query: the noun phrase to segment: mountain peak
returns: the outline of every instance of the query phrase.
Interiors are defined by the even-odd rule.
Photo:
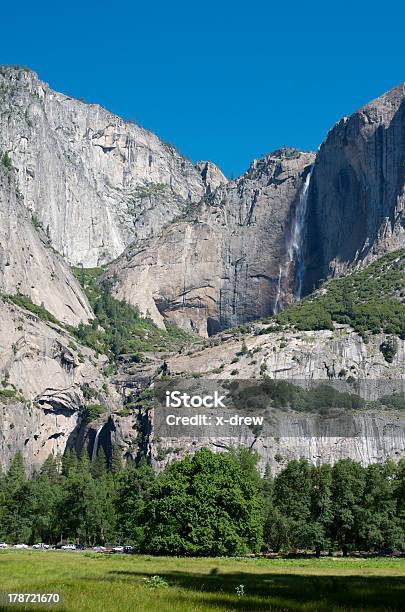
[[[405,83],[401,83],[395,87],[361,107],[359,111],[361,113],[378,118],[382,121],[390,120],[392,116],[396,113],[402,103],[405,99]]]
[[[217,187],[227,183],[227,179],[217,165],[210,161],[206,161],[200,160],[195,165],[196,169],[200,172],[202,179],[206,187],[207,193],[213,193]]]

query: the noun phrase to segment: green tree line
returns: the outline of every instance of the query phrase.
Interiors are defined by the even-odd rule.
[[[85,452],[79,457],[71,450],[61,458],[50,456],[39,471],[27,479],[21,453],[17,453],[6,472],[0,476],[0,539],[10,543],[24,542],[30,544],[40,541],[53,544],[64,541],[88,545],[119,544],[135,545],[142,552],[167,555],[236,555],[248,552],[313,550],[318,556],[323,551],[342,550],[344,555],[353,550],[377,552],[387,548],[405,549],[405,458],[396,464],[390,460],[365,467],[349,459],[343,459],[332,465],[315,466],[305,460],[292,460],[274,478],[267,472],[262,479],[257,469],[257,456],[247,450],[214,453],[204,449],[171,464],[157,475],[147,463],[122,465],[117,448],[108,464],[101,448],[93,464]]]

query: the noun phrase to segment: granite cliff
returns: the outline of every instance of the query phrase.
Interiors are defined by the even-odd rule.
[[[77,326],[81,321],[86,322],[93,317],[92,312],[85,295],[64,259],[52,249],[40,223],[27,210],[24,206],[16,185],[14,170],[0,163],[0,292],[4,294],[21,294],[28,297],[37,305],[42,305],[59,320]]]
[[[332,463],[346,456],[366,464],[384,460],[388,456],[397,461],[405,452],[405,418],[402,410],[377,405],[377,398],[405,392],[405,341],[400,341],[393,363],[387,363],[380,348],[385,335],[375,335],[368,343],[347,326],[338,326],[333,330],[299,332],[292,330],[266,332],[267,326],[255,323],[248,332],[235,331],[218,335],[200,347],[185,347],[181,352],[165,358],[165,377],[162,378],[162,358],[150,356],[150,363],[133,366],[118,378],[125,397],[124,402],[128,408],[111,415],[110,421],[96,422],[89,440],[104,426],[104,436],[100,443],[107,452],[114,440],[121,447],[123,455],[136,461],[142,450],[157,469],[204,446],[218,453],[235,445],[251,448],[258,452],[262,474],[268,465],[275,474],[291,459],[303,457],[316,464]],[[248,426],[215,425],[216,410],[171,410],[175,414],[212,414],[212,425],[201,429],[162,427],[162,405],[150,400],[152,389],[192,389],[192,393],[219,391],[233,382],[246,381],[253,386],[268,381],[283,381],[304,386],[321,383],[364,398],[370,403],[363,409],[340,410],[329,405],[327,401],[307,412],[291,409],[274,412],[258,430]],[[240,415],[248,415],[252,404],[244,398],[235,411]]]
[[[303,153],[290,149],[283,149],[253,162],[246,173],[236,180],[220,186],[186,214],[166,227],[155,238],[135,241],[109,269],[109,275],[115,279],[114,295],[136,305],[159,325],[169,322],[204,336],[209,336],[225,328],[268,315],[277,310],[282,289],[284,303],[293,300],[294,264],[288,253],[288,240],[300,200],[300,195],[315,157],[313,153]]]
[[[102,373],[108,359],[80,345],[63,326],[46,321],[4,298],[0,298],[1,323],[0,328],[0,467],[7,467],[17,450],[21,450],[29,471],[39,467],[49,454],[63,453],[67,446],[80,446],[80,435],[92,414],[91,406],[99,405],[107,416],[114,407],[120,406],[120,396]]]
[[[212,162],[192,163],[153,134],[96,106],[53,91],[31,71],[5,68],[0,71],[0,467],[6,468],[17,449],[22,450],[30,472],[39,467],[49,453],[62,453],[68,448],[87,449],[92,457],[100,445],[110,454],[113,442],[118,445],[124,458],[137,460],[143,452],[157,468],[202,444],[221,451],[230,442],[258,449],[263,470],[268,461],[275,472],[290,458],[303,456],[317,463],[350,456],[365,463],[403,456],[405,448],[404,423],[400,411],[373,408],[343,415],[280,413],[277,431],[242,429],[236,438],[230,431],[214,432],[199,440],[158,438],[154,411],[145,397],[165,377],[175,380],[280,380],[345,382],[371,402],[387,393],[392,382],[404,393],[405,336],[403,254],[395,255],[368,281],[362,277],[338,291],[327,284],[285,318],[258,323],[252,321],[278,314],[328,277],[342,275],[351,282],[354,269],[404,245],[405,94],[402,85],[339,122],[329,133],[317,155],[284,148],[254,161],[242,176],[229,182]],[[104,266],[98,278],[116,298],[132,304],[162,328],[171,323],[201,337],[177,334],[183,345],[177,350],[152,347],[152,338],[162,333],[145,320],[140,325],[143,354],[121,354],[118,335],[109,361],[92,337],[105,331],[97,315],[97,299],[93,301],[94,311],[69,265]],[[336,421],[341,435],[330,435]],[[317,299],[330,293],[326,304]]]
[[[309,189],[305,249],[305,271],[304,291],[308,293],[323,279],[342,273],[351,265],[359,265],[405,245],[405,85],[402,84],[366,105],[350,117],[345,117],[331,129],[318,152]]]
[[[162,227],[184,211],[190,203],[198,202],[206,190],[226,179],[212,164],[202,164],[197,168],[170,145],[164,143],[152,133],[114,115],[98,105],[86,103],[54,91],[31,71],[4,67],[0,71],[0,152],[8,154],[16,171],[18,187],[24,204],[43,226],[53,247],[64,256],[69,263],[96,266],[114,259],[134,240],[158,233]]]
[[[285,149],[254,161],[246,173],[236,180],[219,186],[190,211],[164,228],[154,240],[140,240],[130,246],[112,268],[117,277],[116,294],[137,305],[160,325],[166,320],[208,336],[222,329],[278,311],[296,298],[309,293],[324,279],[344,273],[351,267],[362,265],[405,244],[404,196],[405,172],[405,88],[401,85],[363,107],[350,117],[345,117],[329,132],[317,155]]]

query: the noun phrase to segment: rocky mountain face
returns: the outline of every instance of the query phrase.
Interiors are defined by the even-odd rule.
[[[157,469],[201,445],[220,450],[234,443],[258,449],[262,470],[268,462],[275,472],[290,458],[306,457],[317,464],[348,456],[365,463],[403,456],[405,449],[404,421],[398,410],[369,410],[342,415],[280,413],[277,428],[255,431],[242,427],[237,437],[229,430],[211,432],[204,439],[160,438],[155,429],[156,415],[141,395],[161,379],[263,380],[264,376],[278,380],[345,382],[372,401],[386,392],[393,381],[404,391],[405,340],[397,338],[391,361],[387,361],[381,350],[387,335],[375,332],[368,341],[347,325],[334,324],[332,329],[300,331],[291,327],[267,329],[262,323],[248,325],[244,332],[226,329],[279,311],[330,275],[345,273],[346,269],[404,245],[404,92],[400,86],[339,123],[328,135],[317,155],[284,148],[253,162],[245,174],[230,183],[212,162],[198,162],[195,166],[149,132],[100,108],[55,92],[28,70],[0,69],[0,467],[6,468],[17,449],[22,451],[30,472],[39,467],[49,453],[62,453],[68,448],[87,449],[92,457],[101,445],[110,454],[113,442],[120,446],[124,458],[136,460],[144,452]],[[161,328],[169,322],[209,339],[190,340],[180,352],[119,356],[116,375],[106,372],[107,358],[80,344],[64,325],[91,321],[94,315],[67,263],[97,266],[118,258],[104,270],[115,296],[135,305]],[[61,324],[14,303],[11,296],[27,296],[35,305],[43,305]]]
[[[184,211],[190,203],[198,202],[205,192],[225,180],[213,164],[194,166],[171,146],[164,143],[155,135],[110,113],[98,105],[85,103],[52,90],[31,71],[2,68],[0,72],[0,153],[8,153],[17,172],[18,187],[26,207],[42,223],[53,247],[71,263],[92,267],[114,259],[135,239],[147,237],[158,233],[162,227]]]
[[[208,195],[212,193],[219,187],[226,184],[227,180],[219,168],[209,161],[198,161],[195,166],[200,173]]]
[[[212,424],[201,431],[162,428],[161,406],[142,400],[142,390],[159,387],[164,388],[165,380],[162,376],[162,358],[166,360],[165,376],[170,376],[170,388],[182,389],[189,388],[196,394],[203,389],[221,389],[232,381],[247,381],[254,385],[267,380],[292,382],[305,387],[315,381],[331,385],[342,391],[357,394],[371,402],[382,396],[405,391],[405,341],[399,341],[398,350],[392,363],[387,363],[380,349],[384,336],[376,335],[367,343],[347,326],[337,326],[334,331],[300,332],[290,331],[262,333],[267,330],[264,325],[254,324],[248,333],[237,332],[219,334],[200,347],[188,347],[173,356],[150,356],[150,362],[132,366],[116,378],[124,395],[137,397],[138,407],[131,415],[120,409],[92,423],[86,437],[92,454],[97,433],[99,443],[107,452],[113,442],[119,445],[125,458],[136,460],[141,452],[145,452],[154,467],[159,470],[203,446],[219,453],[232,446],[253,448],[260,455],[259,466],[262,473],[269,466],[274,474],[280,471],[290,459],[303,457],[316,464],[333,463],[346,456],[366,464],[384,460],[388,455],[396,461],[405,454],[405,417],[401,411],[369,405],[366,409],[343,410],[326,408],[303,413],[292,410],[276,411],[258,431],[248,426],[215,426],[215,411],[203,410],[204,414],[213,414]],[[241,415],[250,414],[248,405],[240,404],[237,412]]]
[[[401,85],[342,120],[331,130],[316,156],[287,150],[275,153],[253,163],[247,172],[238,179],[220,187],[187,215],[167,226],[154,241],[139,241],[127,250],[113,268],[118,280],[116,294],[136,304],[159,324],[166,320],[205,335],[278,311],[296,298],[311,292],[321,280],[345,272],[350,266],[363,264],[405,244],[404,188],[405,176],[405,87]]]
[[[208,448],[214,452],[220,452],[232,448],[249,448],[258,453],[258,468],[263,476],[269,468],[273,475],[277,474],[292,460],[304,458],[315,465],[334,464],[340,459],[349,458],[364,465],[384,462],[388,456],[397,462],[405,453],[405,420],[403,415],[388,411],[380,412],[366,411],[360,414],[336,414],[326,418],[320,414],[303,415],[293,411],[278,415],[275,432],[274,423],[265,425],[258,434],[243,424],[239,427],[207,428],[207,432],[194,438],[190,435],[160,436],[151,439],[151,453],[152,463],[158,471],[168,464],[202,448]]]
[[[401,85],[338,123],[330,132],[316,156],[285,149],[255,161],[244,175],[229,183],[212,162],[198,162],[195,166],[151,133],[112,114],[97,105],[85,103],[53,91],[31,71],[3,68],[0,72],[0,152],[9,154],[24,205],[43,227],[51,245],[71,263],[92,266],[103,264],[125,252],[113,271],[119,278],[115,292],[136,304],[159,325],[168,320],[203,335],[268,314],[290,303],[300,293],[308,293],[320,280],[404,244],[404,89]],[[297,290],[297,269],[303,267],[305,277]],[[306,203],[300,202],[300,194],[307,188]],[[312,165],[311,181],[304,186]]]
[[[405,85],[401,85],[371,102],[349,117],[344,117],[328,134],[317,155],[309,190],[307,226],[305,249],[305,292],[311,292],[321,279],[344,272],[351,264],[357,264],[375,258],[386,252],[405,246]]]
[[[191,376],[195,374],[211,378],[232,380],[232,376],[246,380],[260,379],[264,371],[271,379],[300,380],[344,380],[350,376],[357,381],[373,381],[377,386],[371,387],[377,395],[378,386],[376,381],[381,381],[382,389],[388,380],[405,380],[405,341],[398,339],[398,348],[392,362],[388,364],[379,348],[385,337],[384,333],[373,335],[367,343],[356,333],[347,326],[337,325],[334,330],[300,331],[271,331],[264,333],[269,327],[258,323],[249,335],[241,335],[237,333],[219,335],[207,347],[197,348],[189,354],[178,354],[168,360],[170,374]],[[361,386],[358,390],[364,394],[364,390]]]
[[[88,301],[65,261],[52,249],[41,226],[30,214],[24,206],[15,184],[15,172],[0,163],[0,291],[4,294],[14,294],[19,293],[29,297],[37,305],[42,305],[59,320],[77,326],[81,321],[86,322],[93,317]]]
[[[114,292],[117,297],[136,305],[159,325],[169,322],[204,336],[209,336],[222,329],[274,313],[280,298],[280,281],[283,276],[283,301],[291,301],[294,278],[294,262],[289,260],[288,240],[304,183],[316,156],[286,148],[253,162],[247,172],[235,181],[219,186],[184,216],[163,229],[156,238],[135,241],[109,269],[109,275],[115,279]]]
[[[138,409],[130,411],[123,409],[123,400],[160,382],[162,361],[167,359],[167,373],[181,385],[183,380],[210,381],[214,384],[235,379],[261,382],[264,374],[273,380],[293,380],[300,384],[313,380],[349,385],[353,391],[371,400],[393,391],[405,390],[405,341],[400,341],[393,363],[387,364],[379,348],[384,336],[376,336],[367,344],[347,326],[339,326],[333,331],[260,333],[265,326],[255,324],[250,333],[221,334],[204,346],[186,349],[170,357],[149,355],[147,364],[138,364],[109,381],[99,373],[106,359],[96,357],[93,352],[75,343],[69,335],[57,326],[43,322],[13,305],[3,303],[2,308],[9,333],[1,329],[0,350],[3,356],[0,374],[7,389],[16,387],[15,397],[5,399],[0,396],[0,456],[3,467],[7,466],[17,449],[21,449],[30,470],[37,468],[50,453],[63,453],[67,447],[87,448],[91,457],[100,446],[109,454],[113,443],[117,444],[126,460],[136,460],[144,451],[157,469],[203,446],[219,452],[233,445],[251,447],[259,452],[262,472],[268,464],[275,474],[289,459],[304,457],[315,463],[332,462],[348,456],[365,464],[382,460],[388,455],[397,460],[405,453],[405,421],[400,411],[373,409],[323,415],[316,411],[306,414],[290,411],[278,414],[277,419],[257,432],[246,426],[238,428],[213,428],[204,436],[162,436],[155,424],[156,414],[139,399]],[[105,412],[87,421],[84,412],[86,405],[101,401]]]
[[[262,333],[266,326],[254,325],[249,334],[236,333],[219,335],[206,347],[172,357],[167,364],[172,376],[195,380],[194,394],[198,392],[198,381],[217,383],[220,390],[222,382],[236,380],[262,382],[265,375],[269,380],[292,381],[305,386],[312,381],[322,381],[370,400],[395,392],[405,392],[405,341],[399,341],[398,351],[392,363],[387,363],[380,350],[384,335],[376,335],[367,343],[347,326],[337,326],[334,331],[300,332],[289,331]],[[366,464],[383,460],[387,455],[397,460],[405,454],[405,417],[400,411],[380,410],[328,411],[322,414],[315,409],[308,414],[291,410],[277,413],[258,431],[244,425],[236,428],[229,425],[208,427],[203,435],[192,436],[183,433],[182,437],[170,437],[166,429],[165,435],[158,429],[151,434],[151,458],[159,468],[187,453],[203,446],[218,451],[233,446],[245,446],[256,450],[259,454],[262,473],[269,465],[275,474],[291,459],[303,457],[316,464],[336,462],[340,458],[348,457]],[[247,405],[239,409],[239,414],[250,414]],[[151,418],[156,421],[156,413]]]
[[[1,324],[0,330],[0,468],[6,468],[17,450],[21,450],[27,466],[30,471],[40,466],[50,453],[63,453],[67,446],[80,446],[80,439],[86,424],[86,405],[101,404],[107,416],[120,402],[120,396],[101,372],[106,363],[106,357],[98,357],[90,349],[78,345],[69,333],[61,327],[45,321],[4,299],[0,299]]]

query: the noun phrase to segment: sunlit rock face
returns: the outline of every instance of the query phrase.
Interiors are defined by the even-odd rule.
[[[334,409],[327,405],[309,412],[302,412],[292,409],[281,410],[273,406],[270,417],[266,417],[263,427],[255,430],[247,426],[215,425],[215,410],[211,411],[213,424],[194,435],[196,430],[184,428],[182,435],[177,441],[168,426],[162,430],[158,412],[153,413],[150,451],[153,462],[160,470],[168,463],[204,446],[220,453],[231,446],[252,448],[257,451],[262,474],[268,466],[274,474],[281,470],[289,460],[305,458],[315,464],[334,463],[342,458],[349,457],[364,464],[382,462],[389,456],[396,462],[405,455],[405,418],[401,410],[383,409],[375,403],[377,398],[405,391],[405,340],[398,340],[398,352],[389,365],[379,349],[385,335],[373,335],[367,343],[348,326],[340,325],[333,330],[305,331],[285,331],[257,335],[266,326],[255,325],[251,334],[221,334],[216,342],[202,350],[197,347],[191,353],[175,355],[168,360],[168,368],[173,377],[173,388],[183,389],[188,384],[195,394],[200,389],[221,389],[226,392],[226,381],[242,381],[253,388],[264,381],[263,375],[272,381],[285,381],[306,388],[312,385],[331,385],[341,391],[358,394],[370,403],[365,409],[345,410]],[[251,405],[238,403],[236,413],[252,416]]]
[[[121,403],[119,396],[102,372],[107,360],[104,356],[97,356],[88,348],[78,345],[69,333],[60,326],[42,321],[36,316],[0,297],[0,388],[3,392],[0,396],[0,469],[7,469],[15,453],[21,450],[28,472],[38,469],[49,454],[62,454],[66,449],[75,445],[83,419],[83,413],[89,394],[104,406],[107,414]]]
[[[169,322],[204,336],[209,336],[222,329],[271,314],[276,310],[278,302],[288,303],[292,300],[294,291],[295,263],[289,256],[288,238],[303,187],[315,156],[290,149],[283,149],[253,162],[246,173],[236,180],[220,185],[198,205],[191,208],[188,214],[167,226],[154,238],[136,242],[111,266],[110,275],[115,280],[114,291],[116,296],[136,305],[159,325]]]
[[[156,135],[114,115],[98,105],[85,103],[54,91],[31,71],[2,68],[0,74],[0,152],[8,152],[17,173],[17,181],[25,206],[34,213],[45,229],[53,247],[71,263],[90,267],[115,259],[133,239],[154,235],[166,224],[183,212],[190,203],[199,201],[206,190],[206,185],[218,184],[222,181],[214,178],[216,168],[212,163],[203,180],[201,171],[169,145],[164,143]]]
[[[398,349],[391,363],[386,362],[380,348],[386,336],[374,334],[368,343],[346,325],[318,332],[276,331],[268,333],[260,323],[242,338],[238,331],[221,334],[222,330],[277,312],[327,276],[344,272],[349,265],[365,262],[404,244],[405,123],[403,90],[400,86],[339,123],[330,132],[317,155],[284,148],[255,161],[239,179],[228,181],[211,161],[192,163],[153,134],[96,106],[54,92],[30,71],[0,68],[0,294],[0,390],[10,391],[0,396],[0,468],[7,469],[16,450],[21,450],[29,472],[37,470],[49,454],[62,454],[68,448],[87,449],[92,458],[100,445],[109,454],[113,443],[119,445],[124,459],[137,460],[144,452],[158,470],[202,445],[220,451],[232,444],[257,449],[262,473],[269,464],[275,473],[290,459],[304,457],[317,464],[349,456],[365,464],[404,456],[403,418],[399,412],[366,410],[363,414],[339,415],[280,413],[277,429],[255,433],[243,426],[237,436],[226,429],[196,441],[184,438],[159,440],[151,411],[144,407],[131,413],[123,409],[123,399],[164,371],[180,378],[263,379],[327,380],[342,379],[361,386],[363,381],[376,381],[376,398],[389,380],[404,381],[405,343],[398,338]],[[206,345],[194,344],[174,355],[149,354],[138,365],[140,382],[123,370],[114,379],[105,374],[106,358],[80,345],[66,329],[17,306],[6,295],[21,293],[45,308],[58,320],[73,326],[94,316],[67,263],[97,266],[117,258],[105,273],[112,281],[114,295],[135,305],[161,327],[170,322],[206,337],[221,332]],[[91,423],[82,415],[90,402],[99,402],[104,409]]]
[[[24,206],[16,184],[15,170],[6,168],[0,162],[0,292],[4,294],[22,294],[29,297],[38,306],[43,305],[57,320],[73,325],[78,325],[81,321],[87,323],[93,316],[86,297],[80,286],[63,258],[53,250],[43,229]]]
[[[333,464],[341,459],[348,458],[366,465],[373,463],[383,463],[389,456],[394,462],[405,456],[405,417],[394,413],[367,413],[327,417],[316,414],[308,416],[292,412],[287,415],[280,416],[277,423],[277,430],[274,434],[274,424],[270,427],[264,427],[259,434],[254,434],[249,427],[242,425],[236,431],[236,427],[224,427],[211,435],[204,437],[160,437],[152,438],[151,455],[153,465],[159,470],[163,469],[168,463],[194,453],[200,448],[208,448],[215,452],[223,452],[231,448],[250,448],[258,453],[258,468],[263,476],[267,470],[276,475],[292,460],[306,459],[314,465]]]

